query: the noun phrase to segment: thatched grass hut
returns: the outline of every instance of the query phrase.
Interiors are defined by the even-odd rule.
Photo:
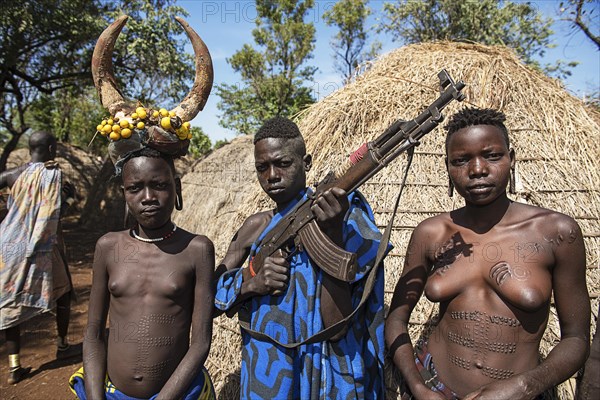
[[[376,137],[397,118],[412,119],[439,94],[437,74],[441,69],[447,69],[451,76],[467,83],[465,103],[452,103],[444,114],[449,115],[465,105],[496,108],[506,113],[508,126],[517,157],[517,200],[563,212],[575,218],[582,228],[587,251],[588,283],[595,314],[600,290],[599,259],[600,255],[600,117],[597,111],[587,108],[581,100],[569,94],[558,82],[522,64],[510,49],[454,43],[409,45],[387,54],[366,67],[364,72],[351,83],[310,107],[298,116],[299,126],[306,139],[308,149],[314,156],[313,169],[309,175],[309,183],[314,183],[336,166],[343,164],[349,154],[363,143]],[[223,256],[232,235],[246,217],[257,211],[271,207],[267,197],[261,193],[253,172],[251,140],[247,138],[239,138],[196,165],[184,178],[184,198],[187,208],[176,216],[176,222],[187,229],[208,235],[215,243],[218,259]],[[447,179],[443,159],[444,130],[439,127],[423,139],[417,150],[392,234],[393,250],[386,262],[386,305],[401,273],[404,255],[410,234],[417,223],[425,218],[463,205],[459,196],[447,197]],[[240,353],[239,333],[235,321],[221,317],[215,321],[214,340],[208,365],[222,398],[236,398],[237,390]],[[378,224],[382,227],[387,223],[401,177],[404,159],[400,158],[360,188],[373,207]],[[422,333],[424,325],[436,312],[424,297],[413,314],[411,333],[414,339]],[[560,331],[555,317],[551,317],[542,345],[542,353],[547,353],[557,341]],[[397,398],[397,392],[392,369],[387,368],[388,398]],[[572,391],[573,383],[568,382],[559,389],[564,393]]]

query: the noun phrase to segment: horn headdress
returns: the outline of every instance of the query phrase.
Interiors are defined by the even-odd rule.
[[[129,153],[147,146],[174,156],[186,155],[190,137],[189,123],[204,107],[211,91],[213,80],[213,69],[211,57],[207,47],[200,37],[183,18],[175,17],[190,39],[194,50],[196,71],[194,83],[190,91],[177,107],[170,111],[164,109],[154,110],[138,106],[136,102],[126,100],[118,88],[113,69],[112,55],[117,38],[128,19],[128,15],[123,15],[113,22],[99,37],[92,56],[92,75],[101,103],[109,112],[112,117],[97,126],[97,131],[110,139],[109,153],[118,170],[117,163]]]

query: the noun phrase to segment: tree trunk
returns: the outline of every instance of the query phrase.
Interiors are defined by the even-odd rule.
[[[5,171],[7,166],[7,162],[11,152],[16,148],[18,143],[20,139],[27,129],[20,131],[15,131],[11,130],[10,132],[12,135],[11,139],[7,142],[0,157],[0,173]]]

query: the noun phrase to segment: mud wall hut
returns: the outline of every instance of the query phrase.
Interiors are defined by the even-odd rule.
[[[59,142],[57,145],[57,154],[55,158],[63,172],[64,178],[75,185],[77,192],[77,201],[68,213],[77,213],[81,210],[94,183],[94,180],[101,168],[102,161],[88,152],[76,146]],[[30,161],[29,149],[24,148],[12,151],[7,162],[7,169],[16,167]]]

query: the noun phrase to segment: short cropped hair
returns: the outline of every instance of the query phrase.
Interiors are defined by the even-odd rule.
[[[489,125],[497,127],[502,133],[508,149],[510,146],[508,131],[504,123],[507,120],[505,114],[497,110],[486,108],[482,109],[478,108],[471,108],[467,107],[452,115],[448,123],[445,127],[447,131],[446,142],[446,150],[452,134],[461,129],[472,126],[481,125]]]
[[[258,130],[254,137],[253,143],[255,144],[261,140],[269,138],[282,139],[287,139],[293,142],[296,150],[300,156],[304,156],[306,153],[305,143],[301,133],[297,125],[288,118],[277,116],[265,121],[263,124]]]

